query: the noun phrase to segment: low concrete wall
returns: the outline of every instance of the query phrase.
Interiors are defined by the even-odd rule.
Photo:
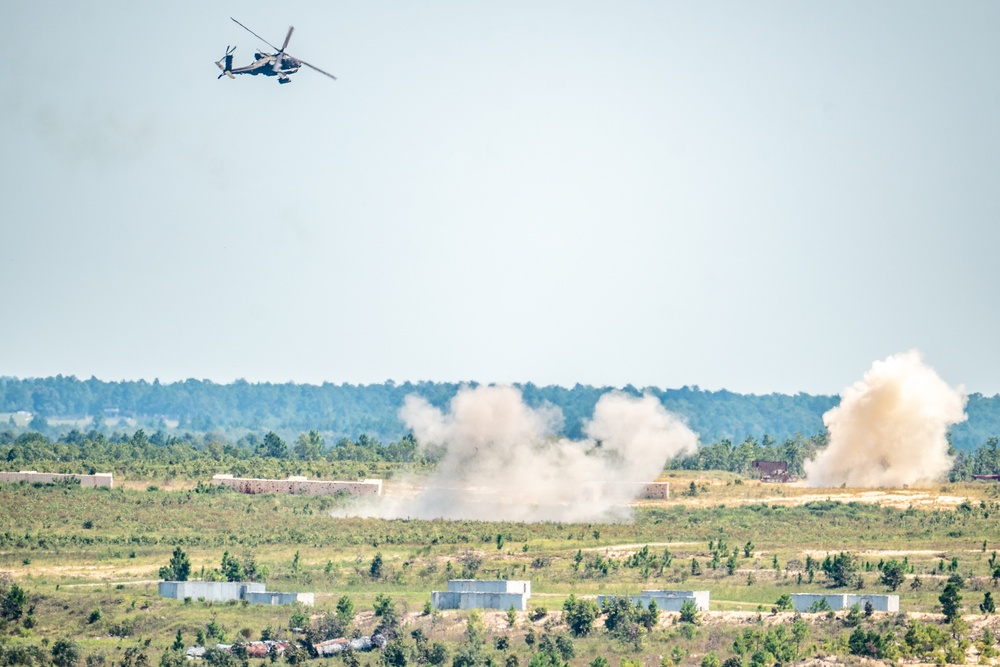
[[[633,605],[638,603],[647,608],[651,601],[655,601],[659,611],[679,612],[684,602],[689,600],[694,602],[699,611],[709,611],[710,603],[710,591],[659,590],[645,590],[638,596],[627,596]],[[598,600],[599,606],[603,607],[605,602],[619,596],[599,595]]]
[[[531,582],[527,580],[481,580],[464,579],[460,580],[448,580],[448,592],[471,592],[494,593],[531,594]]]
[[[296,593],[266,592],[266,584],[259,582],[215,582],[193,581],[160,581],[158,588],[159,596],[182,600],[186,598],[218,602],[244,599],[253,604],[264,604],[271,605],[300,603],[307,605],[314,605],[314,593]]]
[[[226,486],[246,494],[294,494],[317,495],[332,495],[343,493],[354,496],[380,496],[382,492],[382,479],[368,479],[360,481],[312,480],[298,476],[292,476],[285,480],[246,478],[239,478],[226,474],[219,474],[212,477],[212,484]]]
[[[872,608],[876,611],[899,612],[899,595],[828,594],[791,594],[794,609],[799,612],[808,612],[814,604],[825,599],[831,610],[837,611],[850,608],[856,604],[863,609],[867,603],[871,603]]]
[[[299,603],[312,606],[314,603],[314,593],[289,593],[267,592],[250,592],[246,595],[246,599],[252,604],[278,605]]]
[[[159,585],[159,596],[177,599],[191,598],[195,600],[202,599],[215,602],[243,599],[248,593],[261,592],[265,591],[265,584],[257,582],[215,582],[193,581],[161,581]]]
[[[467,591],[469,592],[433,591],[431,599],[432,607],[436,609],[487,609],[506,610],[512,607],[516,610],[523,611],[527,609],[527,602],[529,595],[525,593],[500,593]]]
[[[78,480],[81,487],[90,488],[100,487],[105,488],[113,488],[113,473],[98,473],[90,475],[76,474],[42,473],[34,471],[20,471],[18,472],[0,472],[0,483],[9,482],[50,483],[62,482],[70,480]]]

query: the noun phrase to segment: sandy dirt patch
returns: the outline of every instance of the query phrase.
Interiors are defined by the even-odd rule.
[[[61,577],[67,579],[82,579],[99,580],[102,584],[123,578],[130,580],[123,582],[114,581],[113,583],[145,583],[146,579],[140,582],[135,581],[134,577],[146,577],[156,574],[158,568],[149,566],[141,567],[126,567],[110,565],[103,565],[40,566],[34,565],[29,567],[0,570],[0,573],[6,574],[16,579],[29,575],[35,576],[46,575]]]

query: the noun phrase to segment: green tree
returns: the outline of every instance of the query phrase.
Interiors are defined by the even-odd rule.
[[[52,658],[52,662],[55,667],[74,667],[79,663],[81,656],[81,651],[79,646],[73,639],[61,638],[54,643],[51,650]]]
[[[990,591],[986,591],[984,595],[984,601],[979,605],[980,611],[984,614],[994,614],[996,610],[995,607],[995,603],[993,599]]]
[[[426,659],[427,663],[437,666],[443,665],[450,658],[447,646],[441,642],[434,642],[429,647],[426,653]]]
[[[355,618],[355,608],[351,599],[345,595],[339,598],[336,605],[336,616],[344,628],[348,628]]]
[[[374,600],[374,612],[379,621],[373,634],[381,634],[390,640],[395,637],[399,630],[399,617],[394,602],[390,596],[382,594],[377,594]]]
[[[467,621],[466,632],[467,641],[477,643],[483,643],[486,635],[486,627],[484,619],[477,609],[472,609],[469,613]]]
[[[300,609],[296,609],[290,616],[288,626],[289,630],[295,631],[296,627],[303,629],[309,626],[310,622],[310,616]],[[209,632],[209,636],[211,636],[211,632]]]
[[[695,602],[689,599],[687,599],[682,603],[680,611],[680,622],[696,624],[698,621],[698,608]]]
[[[221,572],[228,582],[239,582],[246,580],[246,575],[242,565],[238,559],[230,556],[228,551],[225,551],[222,558],[221,565]]]
[[[383,667],[407,667],[408,661],[408,649],[405,642],[400,638],[396,638],[389,642],[385,647],[382,652],[379,663]]]
[[[592,629],[593,623],[599,614],[599,608],[593,600],[585,599],[577,599],[573,594],[563,603],[564,619],[574,636],[581,637],[589,635]]]
[[[144,646],[138,645],[127,647],[120,662],[122,667],[149,667],[149,662],[148,655],[142,650]]]
[[[795,648],[793,657],[797,660],[799,655],[801,644],[809,637],[809,625],[800,615],[796,614],[792,624],[792,636],[794,640]]]
[[[629,598],[622,596],[616,596],[610,599],[605,598],[602,611],[605,616],[605,628],[611,635],[616,635],[630,624],[635,622],[635,617],[636,611]]]
[[[300,434],[293,449],[295,455],[299,460],[308,461],[314,461],[322,458],[322,452],[324,445],[324,441],[320,433],[314,430],[310,430],[307,434]]]
[[[178,629],[175,639],[172,645],[172,650],[179,651],[184,649],[185,645],[183,640],[182,633],[180,629]]]
[[[191,565],[187,555],[179,545],[174,550],[171,558],[167,566],[160,568],[159,573],[160,578],[166,581],[187,581],[190,574]]]
[[[885,639],[877,630],[873,630],[867,631],[860,627],[856,627],[850,636],[848,642],[848,646],[851,654],[878,659],[885,657],[886,644]]]
[[[903,564],[893,558],[887,562],[883,564],[880,579],[882,584],[888,587],[890,591],[896,591],[905,579],[905,572]]]
[[[203,657],[204,662],[210,667],[240,667],[239,662],[236,657],[227,651],[215,647],[206,649]]]
[[[20,619],[27,603],[27,596],[24,590],[16,584],[12,584],[0,603],[0,617],[10,620],[16,621]]]
[[[953,576],[950,577],[938,599],[941,604],[943,613],[947,622],[952,622],[960,613],[962,597],[959,592],[962,586],[961,578]]]
[[[700,667],[721,667],[721,663],[718,657],[714,651],[711,651],[705,655],[701,661]]]
[[[821,569],[832,582],[835,587],[841,587],[849,585],[855,578],[858,568],[858,564],[856,558],[851,554],[846,552],[842,552],[834,556],[827,556],[822,563]]]
[[[384,570],[383,559],[381,553],[377,552],[370,563],[369,576],[372,580],[378,580],[383,578],[384,574]]]
[[[164,651],[160,658],[159,667],[185,667],[185,664],[188,662],[185,656],[181,651],[175,650],[167,650],[169,651]]]
[[[257,455],[259,456],[282,459],[287,459],[289,455],[288,449],[286,444],[276,433],[269,431],[265,436],[263,442],[258,446]]]
[[[854,603],[845,618],[845,624],[849,627],[854,627],[860,624],[863,617],[863,614],[860,605]]]

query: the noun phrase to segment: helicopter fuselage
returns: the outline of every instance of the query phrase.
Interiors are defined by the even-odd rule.
[[[297,72],[300,68],[300,64],[294,58],[282,54],[280,66],[276,69],[274,65],[276,57],[274,54],[259,52],[255,54],[255,60],[252,64],[242,67],[234,68],[231,70],[232,74],[243,74],[273,76],[277,76],[281,82],[287,81],[289,76]]]

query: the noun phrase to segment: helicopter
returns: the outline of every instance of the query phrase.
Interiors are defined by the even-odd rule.
[[[255,52],[255,61],[248,66],[233,68],[233,55],[237,46],[227,47],[224,58],[215,63],[222,71],[218,78],[224,75],[234,80],[236,74],[244,74],[274,76],[278,77],[279,84],[285,84],[291,81],[290,76],[295,73],[304,65],[335,80],[335,76],[307,62],[292,56],[285,51],[295,27],[290,27],[283,44],[280,49],[271,44],[234,18],[229,18],[273,49],[274,53],[259,50]]]

